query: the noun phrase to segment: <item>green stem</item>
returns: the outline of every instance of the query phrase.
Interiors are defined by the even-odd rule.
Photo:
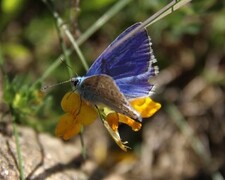
[[[63,52],[63,54],[65,58],[66,63],[68,67],[71,67],[71,64],[69,58],[69,54],[67,53],[67,49],[64,41],[63,40],[63,35],[61,30],[60,32],[60,26],[59,21],[56,21],[56,27],[60,42],[61,48]],[[71,68],[67,68],[69,76],[70,77],[72,77],[73,73]]]
[[[17,128],[15,122],[13,122],[13,130],[15,138],[16,144],[16,150],[18,158],[18,162],[19,166],[20,176],[21,180],[22,180],[26,179],[24,177],[23,165],[23,161],[22,157],[21,152],[19,141],[18,133]]]
[[[84,134],[84,129],[82,126],[80,134],[78,135],[80,135],[80,139],[82,150],[82,155],[85,160],[87,156],[86,146],[85,146],[83,134]]]
[[[16,124],[15,119],[16,119],[15,115],[16,116],[12,107],[11,105],[10,107],[10,111],[12,115],[13,120],[12,125],[13,123],[13,133],[15,137],[16,149],[16,151],[18,159],[18,164],[20,175],[20,179],[23,180],[25,179],[24,174],[23,165],[23,161],[21,153],[20,145],[19,141],[19,137]]]
[[[52,8],[53,17],[56,19],[58,26],[62,28],[65,33],[67,37],[70,41],[72,45],[77,53],[78,56],[86,71],[88,70],[88,65],[78,45],[76,41],[73,36],[69,30],[67,26],[63,21],[62,19],[57,12],[53,9]]]

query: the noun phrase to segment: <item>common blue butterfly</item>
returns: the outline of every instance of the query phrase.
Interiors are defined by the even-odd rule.
[[[141,25],[141,23],[136,23],[127,29],[115,39],[95,61],[90,68],[85,76],[72,78],[71,81],[80,94],[82,98],[94,104],[103,104],[107,106],[111,109],[119,113],[126,115],[135,120],[142,121],[141,116],[130,105],[128,100],[133,99],[140,97],[148,96],[154,86],[148,82],[150,78],[156,75],[159,69],[154,64],[156,61],[152,51],[150,38],[145,27],[121,43],[117,43],[120,40],[134,29]]]

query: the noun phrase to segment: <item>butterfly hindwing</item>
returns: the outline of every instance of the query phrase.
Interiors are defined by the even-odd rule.
[[[135,111],[133,109],[130,105],[126,98],[124,96],[120,91],[114,81],[110,76],[106,75],[93,75],[95,76],[86,77],[81,83],[79,88],[78,88],[82,97],[87,100],[95,104],[104,104],[113,110],[120,113],[128,116],[134,119],[138,119],[140,120],[139,114]]]
[[[150,84],[149,82],[149,78],[154,76],[157,74],[158,70],[156,67],[152,67],[151,70],[139,75],[123,78],[116,80],[116,83],[117,85],[120,89],[127,99],[134,99],[138,97],[142,97],[151,95],[154,85]]]

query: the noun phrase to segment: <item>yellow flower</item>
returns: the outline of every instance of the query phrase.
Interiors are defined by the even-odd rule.
[[[81,98],[78,94],[71,92],[67,92],[64,96],[61,102],[61,106],[63,110],[66,113],[62,116],[61,116],[56,128],[55,132],[57,136],[61,137],[65,140],[67,140],[74,136],[80,132],[82,127],[90,124],[97,119],[98,115],[94,107],[82,99]]]
[[[61,102],[62,109],[65,113],[60,119],[57,125],[55,132],[57,136],[61,137],[65,140],[67,140],[74,136],[80,132],[82,127],[90,124],[98,118],[98,114],[104,125],[114,140],[117,144],[122,150],[127,151],[128,146],[125,146],[127,142],[123,142],[120,137],[118,130],[119,123],[124,123],[130,126],[133,131],[137,131],[141,129],[142,125],[141,123],[137,122],[129,117],[119,113],[117,113],[106,108],[104,108],[104,111],[99,111],[99,115],[96,110],[92,105],[85,101],[76,93],[72,92],[68,92],[63,98]],[[130,102],[131,106],[137,111],[138,111],[143,118],[151,117],[154,113],[158,111],[161,106],[159,103],[155,102],[148,97],[139,98],[135,99]]]
[[[139,112],[142,118],[148,118],[155,114],[161,107],[161,104],[158,103],[153,101],[150,97],[141,97],[143,98],[138,98],[131,101],[130,103],[133,108],[138,112]]]

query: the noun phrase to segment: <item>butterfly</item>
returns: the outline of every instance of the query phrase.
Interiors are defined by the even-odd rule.
[[[155,64],[156,60],[151,47],[151,41],[145,28],[142,29],[121,43],[117,43],[125,36],[136,28],[142,24],[140,23],[136,23],[128,28],[117,37],[103,52],[94,62],[84,77],[75,77],[71,79],[71,83],[77,90],[82,98],[96,105],[102,104],[117,112],[125,115],[133,119],[141,122],[142,120],[140,114],[131,107],[129,103],[129,100],[150,95],[154,85],[149,83],[149,79],[158,73],[158,68]]]

